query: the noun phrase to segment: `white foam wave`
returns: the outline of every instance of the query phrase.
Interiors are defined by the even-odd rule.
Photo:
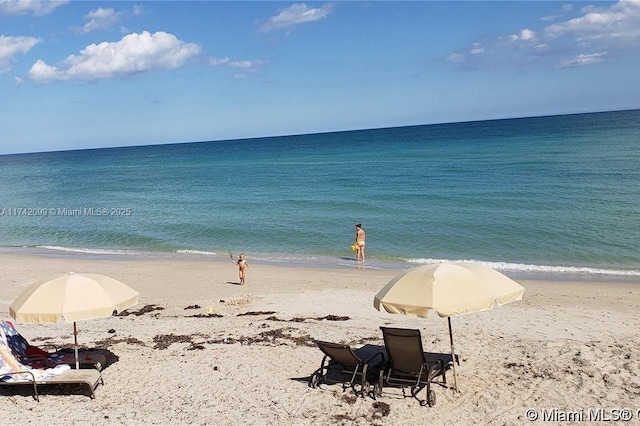
[[[110,255],[134,255],[135,252],[123,250],[106,249],[81,248],[58,246],[49,246],[46,245],[42,246],[37,246],[37,248],[48,250],[62,251],[66,252],[77,253],[89,254]]]
[[[640,270],[622,270],[587,267],[563,266],[541,265],[536,265],[516,263],[496,262],[491,262],[472,260],[458,260],[442,259],[420,258],[409,258],[404,261],[417,264],[431,264],[435,263],[456,261],[477,263],[498,270],[525,273],[543,273],[554,274],[599,275],[622,276],[635,277],[633,276],[640,276]]]
[[[217,252],[203,251],[198,250],[180,249],[181,250],[176,250],[176,253],[183,254],[207,255],[214,256],[218,254]]]

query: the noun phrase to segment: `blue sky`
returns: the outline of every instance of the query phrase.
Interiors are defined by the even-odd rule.
[[[140,1],[136,2],[0,0],[0,154],[230,139],[516,117],[640,108],[640,0],[575,2],[402,1],[294,2]]]

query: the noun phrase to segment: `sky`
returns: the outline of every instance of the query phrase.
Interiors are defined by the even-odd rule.
[[[330,2],[216,1],[76,1],[0,0],[0,154],[236,139],[453,122],[550,115],[640,108],[640,0],[602,1],[341,1]]]

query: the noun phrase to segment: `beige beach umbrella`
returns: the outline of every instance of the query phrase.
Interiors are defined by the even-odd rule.
[[[77,321],[111,316],[137,304],[139,300],[139,293],[121,282],[107,276],[96,274],[76,274],[70,273],[47,281],[34,284],[23,291],[9,307],[9,315],[21,322],[54,323],[60,322],[63,317],[66,322],[74,322],[74,336],[76,368],[79,367],[78,356]]]
[[[432,310],[442,317],[447,317],[448,322],[454,377],[454,389],[458,391],[455,367],[455,351],[450,317],[454,315],[491,309],[495,305],[501,305],[523,299],[524,287],[495,270],[479,264],[466,262],[449,262],[422,266],[403,272],[395,277],[374,296],[374,308],[391,313],[427,318]]]

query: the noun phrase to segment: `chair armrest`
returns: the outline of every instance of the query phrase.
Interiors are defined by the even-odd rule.
[[[45,349],[50,352],[54,352],[53,353],[58,352],[58,350],[59,350],[57,346],[53,344],[44,344],[38,347],[42,348],[40,349]],[[52,351],[46,348],[50,348],[54,349]]]
[[[2,377],[18,375],[28,375],[32,378],[25,380],[20,380],[9,382],[0,381],[0,385],[19,385],[27,383],[31,383],[33,386],[33,395],[34,399],[39,402],[39,396],[37,390],[37,381],[35,375],[32,371],[22,370],[24,371],[17,371],[5,373],[4,372]]]
[[[21,370],[23,371],[17,371],[2,373],[2,377],[6,376],[10,376],[27,374],[31,376],[31,379],[26,381],[24,380],[17,380],[14,382],[1,382],[4,383],[15,383],[32,382],[36,383],[36,379],[34,373],[30,371],[26,370]]]

